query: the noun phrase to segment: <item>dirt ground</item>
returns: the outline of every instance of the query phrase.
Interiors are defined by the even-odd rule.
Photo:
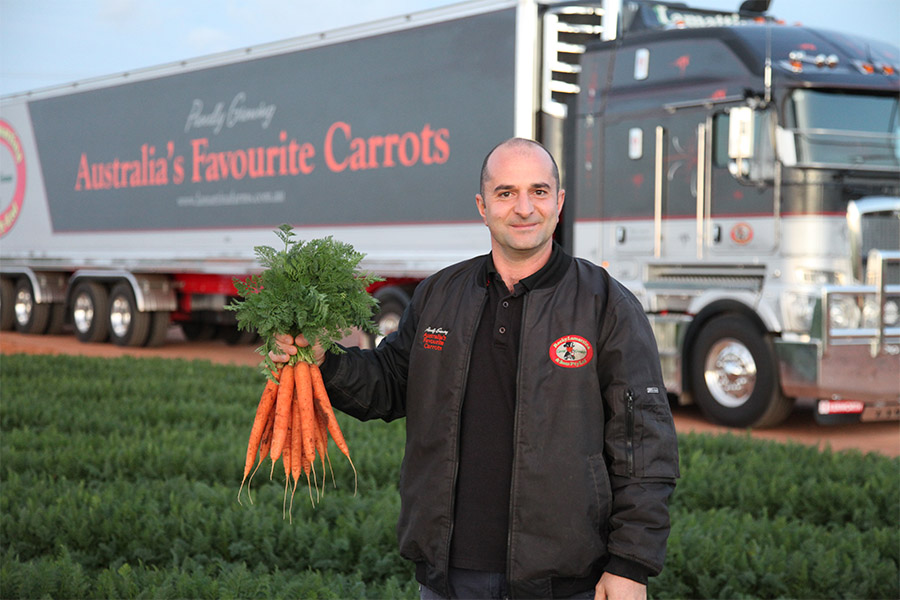
[[[141,357],[155,357],[205,360],[223,364],[257,366],[260,361],[254,346],[231,346],[219,341],[201,342],[188,342],[181,336],[179,328],[173,328],[165,345],[157,348],[123,348],[110,344],[82,344],[72,335],[54,336],[37,336],[6,332],[0,333],[0,355],[13,353],[79,355],[113,357],[125,354]],[[900,456],[900,422],[864,423],[822,426],[815,422],[812,404],[808,402],[799,402],[785,423],[775,428],[752,431],[754,437],[779,441],[789,441],[837,450],[857,449],[863,452],[879,452],[893,457]],[[743,433],[743,431],[717,426],[706,422],[694,406],[676,407],[674,411],[676,429],[680,432]],[[2,359],[0,359],[0,374],[2,374]]]

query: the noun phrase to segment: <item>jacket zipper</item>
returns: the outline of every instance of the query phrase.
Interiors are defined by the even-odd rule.
[[[522,350],[526,333],[524,325],[529,303],[529,294],[524,294],[520,326],[520,332],[519,347],[517,352],[516,385],[515,407],[513,429],[513,452],[510,483],[510,495],[508,511],[506,575],[507,582],[511,582],[511,567],[512,547],[514,491],[515,487],[517,452],[518,426],[520,409],[519,396],[519,390],[521,386]]]
[[[634,393],[629,389],[626,393],[626,411],[625,418],[626,434],[625,438],[626,450],[627,472],[629,477],[634,476]]]
[[[461,383],[460,401],[456,416],[456,423],[455,458],[453,467],[452,482],[450,497],[450,524],[446,544],[445,556],[447,561],[443,569],[445,573],[449,574],[449,558],[455,522],[454,520],[456,493],[458,479],[460,438],[461,434],[461,414],[467,383],[472,351],[472,343],[483,315],[484,306],[487,300],[487,291],[486,289],[478,311],[479,316],[475,320],[469,338],[469,343],[466,351],[464,377]],[[447,583],[449,589],[449,575],[447,575]]]

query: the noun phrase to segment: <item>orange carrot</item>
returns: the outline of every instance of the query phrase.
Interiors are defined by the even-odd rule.
[[[295,372],[294,379],[297,403],[299,407],[302,441],[303,454],[302,458],[303,464],[303,469],[307,476],[309,485],[309,475],[315,460],[316,445],[315,438],[315,418],[312,385],[310,379],[310,367],[308,363],[301,361],[294,366]]]
[[[317,441],[317,449],[320,455],[320,459],[322,463],[323,475],[323,491],[326,477],[326,459],[331,473],[333,486],[336,487],[333,468],[331,464],[327,446],[328,434],[326,420],[317,402],[316,403]]]
[[[275,410],[270,410],[266,425],[263,432],[259,446],[259,455],[260,459],[257,463],[247,483],[248,489],[248,494],[252,504],[252,496],[250,496],[250,485],[255,474],[261,465],[263,461],[269,454],[271,444],[271,440],[274,426]]]
[[[286,479],[285,480],[285,487],[283,505],[283,518],[287,507],[287,495],[291,474],[291,445],[293,433],[291,427],[288,426],[285,443],[284,443],[282,451],[282,460]]]
[[[287,433],[291,419],[291,407],[294,390],[294,369],[286,364],[282,370],[277,393],[275,419],[272,443],[270,449],[270,455],[273,461],[277,461],[282,454],[284,447]]]
[[[238,502],[240,503],[241,492],[244,484],[255,462],[258,449],[277,395],[278,383],[270,378],[267,382],[258,405],[254,421],[252,426],[245,459],[244,474],[238,494]]]
[[[295,487],[302,471],[302,463],[301,458],[303,451],[303,436],[294,434],[291,439],[291,473],[293,477]],[[291,421],[292,432],[301,432],[302,430],[299,402],[297,402],[296,389],[292,404],[292,423]]]
[[[328,431],[338,448],[348,459],[354,472],[355,485],[354,490],[355,495],[357,487],[357,475],[356,470],[349,453],[349,448],[345,440],[333,411],[318,365],[312,364],[309,369],[312,382],[313,394],[321,410],[327,426]]]

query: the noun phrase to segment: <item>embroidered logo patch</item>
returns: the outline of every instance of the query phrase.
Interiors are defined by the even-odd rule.
[[[427,327],[423,334],[423,348],[429,350],[442,351],[448,335],[449,335],[449,331],[439,327]]]
[[[549,355],[552,361],[559,366],[567,368],[576,368],[581,367],[587,364],[591,361],[593,354],[593,350],[591,345],[585,338],[575,335],[569,335],[556,340],[550,347]]]

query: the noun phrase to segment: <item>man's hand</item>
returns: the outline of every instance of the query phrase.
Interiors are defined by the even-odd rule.
[[[311,345],[302,334],[295,337],[285,334],[276,334],[274,337],[276,344],[281,352],[269,351],[269,358],[276,363],[287,363],[293,355],[297,355],[297,347],[306,347]],[[317,365],[321,366],[324,361],[325,353],[324,349],[317,343],[313,345],[313,351]]]
[[[595,588],[595,600],[646,600],[647,596],[646,585],[640,583],[627,578],[608,573],[604,573]]]

